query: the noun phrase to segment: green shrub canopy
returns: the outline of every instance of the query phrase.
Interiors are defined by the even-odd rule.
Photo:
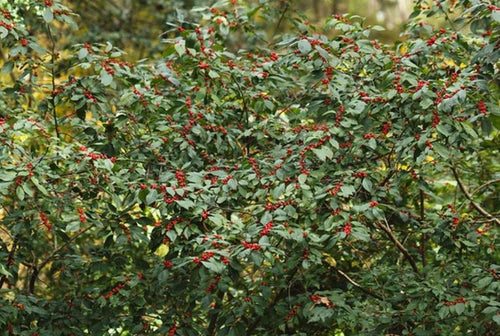
[[[0,120],[0,335],[436,335],[498,335],[500,322],[498,229],[499,191],[498,130],[500,126],[498,73],[500,8],[483,1],[417,2],[403,42],[389,46],[370,39],[370,33],[382,27],[365,27],[361,18],[349,15],[329,17],[321,30],[291,16],[298,29],[266,42],[252,24],[273,6],[264,2],[257,10],[238,1],[223,1],[211,8],[194,8],[191,21],[181,16],[159,45],[162,55],[134,62],[110,43],[67,44],[64,36],[78,18],[60,1],[27,1],[7,5],[0,15],[0,33],[3,55]],[[425,21],[430,16],[448,19],[447,28],[436,28]]]

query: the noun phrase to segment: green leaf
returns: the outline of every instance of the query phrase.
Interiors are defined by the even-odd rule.
[[[204,266],[211,271],[215,273],[221,273],[223,272],[225,268],[224,264],[217,262],[213,260],[208,260],[210,261],[202,261],[203,266]]]
[[[36,177],[32,177],[30,180],[41,193],[45,196],[49,196],[49,193],[47,189],[42,185],[40,183]]]
[[[175,42],[174,47],[179,56],[183,56],[186,52],[185,41],[181,39]]]
[[[50,7],[46,6],[42,14],[43,18],[44,19],[46,23],[50,23],[54,18],[53,13]]]
[[[16,177],[17,176],[17,172],[15,171],[2,171],[0,174],[0,180],[5,181],[13,181]]]
[[[366,177],[366,178],[363,179],[362,184],[363,187],[366,191],[371,192],[372,190],[373,184],[370,179]]]
[[[353,186],[349,185],[345,185],[340,188],[340,191],[338,195],[344,197],[348,197],[354,194],[355,193],[355,189]]]
[[[183,208],[188,209],[190,209],[194,207],[195,205],[196,204],[192,201],[188,199],[186,200],[177,200],[176,203]]]
[[[10,277],[13,275],[7,271],[7,270],[3,264],[0,264],[0,274]]]
[[[493,278],[490,276],[488,276],[481,279],[476,283],[476,287],[479,289],[483,289],[487,287],[492,282]]]
[[[1,26],[0,27],[0,39],[4,39],[8,34],[9,32],[5,27]]]
[[[78,57],[80,60],[84,58],[88,55],[88,51],[87,48],[81,48],[78,53]]]
[[[441,320],[445,318],[449,315],[449,307],[447,306],[442,306],[439,311],[438,313],[439,317]]]
[[[500,10],[492,10],[491,17],[496,21],[498,22],[496,23],[500,23]]]
[[[455,306],[456,313],[459,315],[460,315],[464,312],[465,308],[465,304],[463,303],[457,303]]]
[[[433,145],[433,150],[439,154],[442,158],[447,159],[449,158],[449,149],[442,145],[436,142],[435,142],[431,145]]]
[[[107,71],[103,69],[100,74],[100,79],[101,83],[105,86],[109,86],[113,81],[113,76],[107,72]]]
[[[16,189],[16,193],[17,197],[20,201],[23,201],[25,197],[25,193],[22,187],[20,186],[19,185]]]
[[[2,67],[2,74],[8,74],[12,72],[14,66],[14,62],[12,61],[8,61],[4,63]]]
[[[333,153],[331,149],[327,146],[323,146],[320,148],[313,148],[312,150],[321,161],[326,161],[326,159],[330,159],[333,157]]]
[[[303,39],[298,42],[298,47],[299,51],[303,54],[306,54],[311,51],[312,48],[310,43],[307,39]]]
[[[80,221],[72,221],[66,225],[65,232],[69,233],[70,232],[77,232],[80,228]]]

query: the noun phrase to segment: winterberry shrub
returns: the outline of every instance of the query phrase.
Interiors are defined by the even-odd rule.
[[[418,1],[403,42],[388,46],[370,38],[370,33],[382,27],[366,27],[361,18],[352,15],[330,17],[321,29],[304,24],[299,17],[292,17],[302,30],[280,35],[265,44],[253,27],[258,11],[236,1],[223,1],[211,8],[195,8],[194,22],[183,21],[162,36],[161,56],[134,62],[110,43],[86,43],[69,46],[64,33],[75,28],[78,17],[59,1],[27,1],[7,5],[0,11],[0,35],[3,58],[0,97],[0,334],[5,335],[418,335],[497,335],[500,326],[498,227],[499,172],[498,168],[499,90],[498,56],[500,9],[488,1]],[[442,29],[426,22],[428,17],[447,19]],[[246,49],[237,49],[236,36]]]

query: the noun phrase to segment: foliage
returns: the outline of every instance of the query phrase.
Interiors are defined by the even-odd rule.
[[[63,33],[75,25],[76,15],[58,1],[22,1],[1,10],[0,31],[3,55],[0,124],[0,244],[0,334],[5,335],[279,335],[435,335],[495,335],[500,326],[498,227],[499,166],[497,145],[499,124],[498,55],[500,9],[483,1],[440,2],[428,8],[425,2],[416,2],[415,23],[409,26],[407,41],[391,47],[369,39],[370,33],[382,27],[366,28],[361,18],[351,15],[330,17],[325,24],[331,39],[294,17],[301,33],[275,37],[274,41],[235,51],[235,39],[258,42],[260,33],[252,28],[259,11],[274,11],[265,5],[256,11],[232,1],[193,10],[195,21],[182,23],[160,43],[161,56],[129,64],[123,51],[109,43],[67,45]],[[451,21],[449,29],[436,29],[424,22],[426,14],[446,17]]]

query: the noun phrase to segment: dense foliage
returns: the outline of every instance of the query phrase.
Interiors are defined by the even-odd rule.
[[[499,36],[500,9],[485,1],[417,2],[404,41],[389,47],[369,38],[372,31],[382,27],[364,27],[361,17],[332,15],[321,30],[294,16],[288,18],[297,25],[296,33],[274,36],[272,41],[254,27],[278,11],[264,2],[256,10],[237,1],[223,1],[210,8],[194,8],[189,21],[182,15],[166,30],[152,57],[132,63],[124,52],[110,43],[84,43],[67,47],[66,31],[76,28],[77,15],[58,1],[14,1],[0,12],[0,33],[3,59],[0,95],[0,335],[352,335],[495,335],[500,331],[499,200]],[[426,22],[428,15],[447,20],[447,28],[437,28]]]

